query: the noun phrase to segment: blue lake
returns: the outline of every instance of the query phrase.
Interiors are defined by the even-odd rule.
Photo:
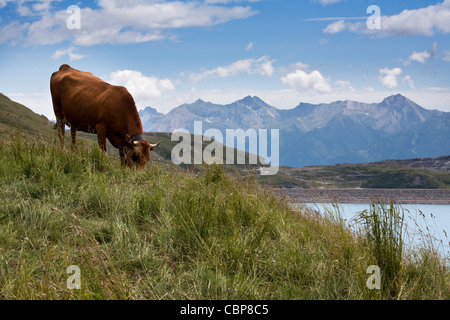
[[[410,247],[421,245],[424,241],[428,243],[431,241],[437,250],[444,256],[450,258],[450,205],[418,204],[403,204],[398,206],[403,209],[404,215],[404,222],[406,225],[406,234],[405,243]],[[313,203],[296,204],[296,206],[303,205],[315,209],[323,214],[327,212],[336,216],[338,212],[340,216],[350,227],[354,227],[352,220],[359,213],[370,208],[370,204],[355,204],[343,203],[337,204],[338,211],[335,204],[325,203],[313,204]]]

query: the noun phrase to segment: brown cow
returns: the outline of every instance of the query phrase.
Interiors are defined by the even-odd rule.
[[[64,147],[65,124],[71,128],[72,144],[76,148],[76,130],[97,134],[98,143],[103,151],[106,151],[106,137],[114,147],[118,148],[122,165],[127,165],[131,168],[145,169],[145,165],[150,159],[150,152],[159,144],[151,144],[144,139],[142,124],[132,96],[124,87],[111,85],[96,77],[90,73],[77,70],[72,68],[64,63],[51,77],[50,86],[54,111],[56,117],[58,134],[62,146]]]

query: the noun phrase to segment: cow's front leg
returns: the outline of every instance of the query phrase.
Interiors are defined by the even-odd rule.
[[[127,164],[125,157],[125,154],[124,147],[122,146],[120,147],[119,148],[119,153],[121,161],[121,164],[124,168]]]
[[[98,143],[101,149],[106,152],[106,130],[105,126],[100,124],[96,126],[97,137]]]

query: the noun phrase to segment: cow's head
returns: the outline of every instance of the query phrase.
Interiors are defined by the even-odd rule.
[[[145,165],[150,159],[150,151],[157,147],[160,143],[155,144],[151,144],[144,140],[142,141],[135,141],[126,143],[127,150],[125,156],[125,160],[127,164],[130,168],[145,169]]]

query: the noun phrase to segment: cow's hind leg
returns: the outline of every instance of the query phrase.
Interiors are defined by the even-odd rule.
[[[65,121],[64,117],[62,113],[62,110],[60,102],[60,98],[55,95],[51,85],[52,101],[54,111],[56,119],[56,123],[55,126],[60,142],[61,147],[64,148],[65,125]]]
[[[61,117],[56,117],[56,126],[57,132],[60,142],[61,147],[64,148],[65,144],[65,140],[64,142],[65,136],[65,123],[64,118],[60,116]]]

